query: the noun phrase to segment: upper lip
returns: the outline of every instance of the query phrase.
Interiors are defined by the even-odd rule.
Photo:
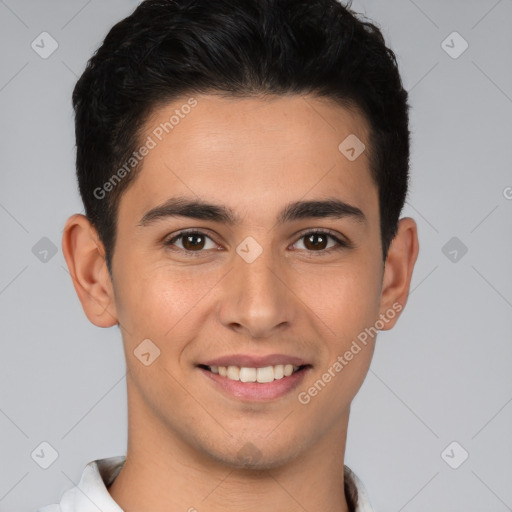
[[[269,354],[264,356],[260,356],[245,354],[233,354],[202,362],[201,364],[208,366],[233,366],[253,368],[259,368],[269,366],[291,364],[295,366],[303,366],[309,364],[301,358],[295,356],[282,354]]]

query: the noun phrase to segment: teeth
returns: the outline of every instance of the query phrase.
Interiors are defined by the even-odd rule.
[[[292,365],[288,364],[284,366],[284,376],[289,376],[293,373],[294,369],[294,368]]]
[[[238,367],[234,366],[228,366],[227,369],[227,377],[232,380],[240,380],[239,373],[240,375],[240,370]]]
[[[239,372],[239,380],[243,382],[256,382],[257,380],[257,375],[258,371],[256,368],[252,368],[242,367]],[[228,377],[229,379],[229,374]]]
[[[273,366],[267,366],[269,367],[258,368],[257,370],[257,374],[256,378],[257,382],[264,383],[272,382],[274,379],[274,370]]]
[[[289,376],[300,368],[291,364],[281,365],[277,365],[257,368],[231,366],[211,366],[210,370],[215,373],[232,380],[244,382],[249,382],[268,383],[278,379]]]

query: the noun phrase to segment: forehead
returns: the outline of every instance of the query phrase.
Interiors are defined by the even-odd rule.
[[[268,215],[280,209],[283,204],[301,199],[317,199],[335,196],[362,209],[371,216],[377,212],[377,191],[369,171],[368,151],[364,150],[356,159],[349,159],[344,151],[347,145],[361,144],[356,150],[368,145],[369,128],[366,121],[361,115],[330,100],[301,95],[240,98],[228,98],[211,95],[198,95],[179,99],[155,109],[145,124],[140,142],[151,148],[141,160],[138,176],[122,196],[119,209],[120,214],[139,215],[174,196],[186,196],[221,203],[241,213],[251,211],[251,217]]]

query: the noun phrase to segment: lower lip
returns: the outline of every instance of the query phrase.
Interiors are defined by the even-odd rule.
[[[221,388],[226,393],[236,398],[254,401],[266,401],[279,398],[289,393],[300,384],[311,367],[307,366],[289,376],[266,383],[250,382],[246,383],[232,380],[210,371],[199,367],[199,370]]]

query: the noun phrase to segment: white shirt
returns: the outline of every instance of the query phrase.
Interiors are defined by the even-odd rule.
[[[86,465],[78,485],[64,492],[59,503],[40,508],[37,512],[96,512],[100,510],[104,512],[124,512],[110,495],[107,488],[111,485],[121,470],[127,456],[112,457],[94,460]],[[354,512],[374,512],[362,483],[355,473],[345,466],[345,478],[349,477],[353,482],[358,493],[358,503]]]

